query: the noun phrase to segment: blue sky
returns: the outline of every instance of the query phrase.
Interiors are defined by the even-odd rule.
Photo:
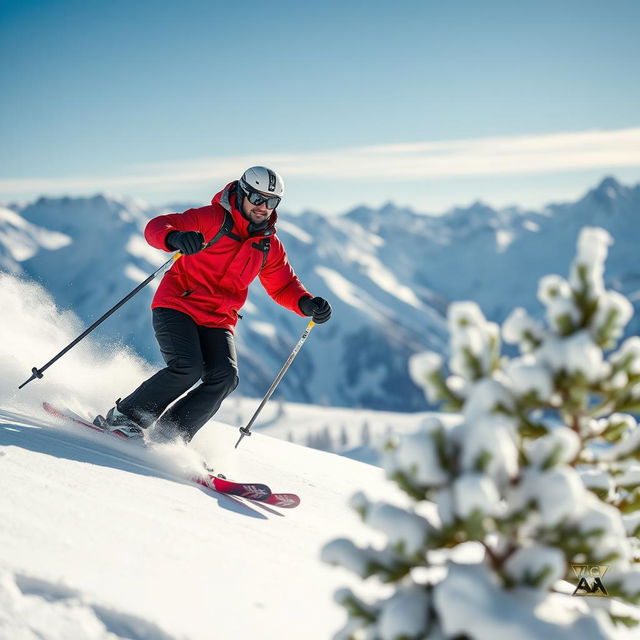
[[[251,164],[269,164],[282,173],[288,188],[283,208],[294,212],[309,208],[334,214],[360,204],[377,206],[389,200],[430,213],[481,199],[500,207],[512,202],[534,207],[551,200],[573,199],[608,173],[628,183],[640,182],[640,37],[640,3],[630,0],[494,1],[297,2],[137,1],[0,1],[0,147],[0,200],[29,199],[41,194],[81,195],[103,191],[140,197],[154,203],[181,200],[205,203],[218,188]]]

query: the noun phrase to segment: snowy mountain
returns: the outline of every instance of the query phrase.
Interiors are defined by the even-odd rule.
[[[406,362],[409,355],[428,348],[443,353],[447,348],[444,314],[450,301],[465,299],[477,301],[490,319],[502,320],[507,310],[518,304],[537,313],[533,291],[541,274],[566,271],[580,227],[593,224],[608,229],[617,243],[611,248],[607,274],[608,284],[628,296],[636,305],[640,299],[640,267],[634,257],[640,234],[636,220],[640,212],[640,185],[628,188],[609,177],[575,203],[551,204],[541,211],[525,211],[515,207],[499,210],[478,202],[436,218],[389,204],[377,210],[362,207],[336,218],[310,212],[297,216],[280,215],[278,230],[299,277],[312,292],[330,300],[334,308],[333,321],[316,329],[277,392],[289,400],[399,411],[426,409],[423,394],[408,377]],[[52,293],[60,306],[73,310],[88,325],[167,259],[167,254],[149,248],[141,237],[145,222],[160,211],[137,201],[99,196],[92,198],[41,199],[29,205],[0,209],[0,265],[4,270],[36,280]],[[253,287],[237,332],[241,372],[240,392],[253,397],[262,395],[304,329],[304,321],[272,303],[257,282]],[[152,363],[160,363],[148,309],[153,290],[150,286],[108,320],[96,333],[107,349],[126,344]],[[42,353],[42,362],[54,354]]]

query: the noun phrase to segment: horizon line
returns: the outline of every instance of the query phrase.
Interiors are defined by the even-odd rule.
[[[604,174],[593,186],[586,188],[583,194],[577,198],[564,200],[550,200],[538,208],[525,206],[515,203],[503,206],[492,205],[489,201],[479,198],[473,199],[469,205],[452,205],[440,213],[424,212],[411,205],[402,205],[391,199],[385,201],[377,207],[364,203],[353,205],[336,215],[341,216],[346,215],[358,209],[368,209],[374,211],[379,211],[390,206],[400,210],[407,210],[413,213],[435,217],[439,217],[458,210],[467,210],[479,205],[488,207],[497,212],[512,209],[530,209],[536,212],[542,212],[549,206],[568,204],[577,202],[593,191],[601,187],[604,182],[612,179],[617,185],[630,189],[640,187],[640,179],[636,183],[628,184],[618,179],[612,175]],[[161,209],[173,204],[190,205],[198,205],[195,201],[190,203],[187,198],[182,202],[176,200],[158,204],[151,203],[143,198],[120,193],[103,190],[84,195],[78,194],[74,195],[66,194],[54,195],[40,194],[33,199],[21,202],[17,200],[4,202],[0,200],[0,208],[10,209],[13,204],[22,208],[36,203],[41,200],[59,200],[63,199],[78,200],[88,200],[100,197],[124,204],[132,203],[143,208]],[[305,208],[297,213],[284,210],[286,214],[296,216],[311,213],[322,215],[328,215],[319,210],[310,208]]]
[[[404,183],[420,179],[530,175],[601,168],[605,174],[615,168],[640,167],[640,126],[608,130],[597,129],[536,135],[497,136],[439,141],[425,141],[339,148],[318,152],[314,151],[199,158],[178,162],[132,164],[120,175],[11,178],[0,178],[0,195],[8,199],[23,199],[47,193],[135,191],[141,188],[159,195],[171,191],[177,191],[195,183],[209,183],[215,180],[231,181],[249,166],[260,164],[274,168],[285,177],[285,182],[293,177],[309,180],[362,181],[379,181],[384,178],[390,183]]]

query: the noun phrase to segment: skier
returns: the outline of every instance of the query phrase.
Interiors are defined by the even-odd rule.
[[[312,296],[297,278],[287,259],[286,252],[276,233],[277,208],[284,193],[283,180],[277,172],[262,166],[248,168],[239,179],[230,183],[212,199],[211,205],[174,214],[162,215],[150,220],[145,229],[145,238],[151,246],[167,251],[179,251],[182,255],[162,278],[151,305],[154,331],[166,366],[108,411],[106,417],[96,416],[94,424],[111,430],[117,429],[135,437],[143,435],[141,430],[156,423],[155,437],[164,440],[182,437],[187,443],[217,411],[223,401],[238,385],[238,370],[234,337],[234,329],[252,281],[258,276],[269,295],[279,304],[302,316],[312,316],[314,323],[325,323],[331,316],[331,306],[324,298]],[[191,389],[199,379],[202,383]]]

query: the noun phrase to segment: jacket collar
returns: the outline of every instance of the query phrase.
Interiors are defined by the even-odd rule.
[[[249,232],[249,220],[247,220],[239,209],[236,204],[237,181],[233,181],[224,187],[224,189],[217,193],[212,200],[212,204],[218,204],[231,213],[234,221],[234,229],[243,237],[268,237],[276,234],[275,224],[277,220],[277,210],[273,211],[265,228],[258,231]]]

